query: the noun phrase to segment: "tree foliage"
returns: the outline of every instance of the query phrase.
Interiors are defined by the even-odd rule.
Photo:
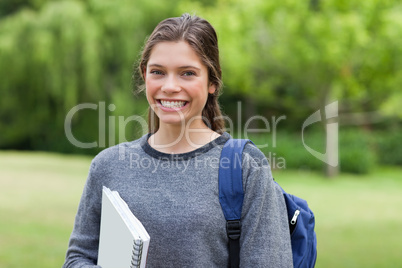
[[[302,118],[333,100],[342,100],[341,109],[345,112],[370,111],[386,111],[390,114],[400,113],[394,103],[402,101],[398,84],[402,83],[402,56],[400,43],[402,34],[402,5],[397,1],[312,1],[313,6],[305,1],[289,0],[279,2],[258,0],[248,4],[244,1],[234,1],[220,0],[216,7],[205,12],[217,26],[220,35],[223,54],[227,92],[254,99],[269,110],[277,109],[291,116]]]
[[[0,34],[0,69],[2,74],[0,122],[1,135],[0,140],[1,147],[59,150],[66,151],[74,149],[64,137],[64,120],[69,110],[81,103],[113,103],[116,108],[113,112],[117,115],[122,114],[126,116],[139,112],[137,108],[143,108],[142,102],[131,97],[133,64],[137,60],[139,51],[147,34],[155,26],[158,21],[171,14],[170,7],[166,4],[156,10],[146,1],[119,1],[113,2],[94,0],[86,3],[79,1],[67,1],[49,2],[37,11],[24,9],[12,16],[8,16],[1,21]],[[89,110],[80,112],[73,119],[74,136],[85,141],[97,139],[99,111]]]
[[[109,138],[103,147],[118,143],[117,137],[135,138],[136,127],[129,123],[126,129],[120,128],[117,116],[145,115],[146,103],[142,95],[135,97],[132,92],[140,81],[136,78],[132,80],[133,69],[144,41],[158,22],[167,17],[178,16],[184,12],[195,13],[209,20],[216,28],[219,36],[225,88],[221,99],[228,111],[237,104],[229,101],[235,99],[246,99],[249,104],[263,114],[284,114],[298,124],[310,114],[332,100],[339,100],[342,112],[380,111],[384,115],[402,117],[399,107],[402,97],[399,86],[402,82],[402,4],[396,0],[307,1],[287,0],[281,1],[247,0],[190,1],[186,0],[161,2],[157,5],[145,0],[118,0],[114,1],[98,0],[79,1],[75,0],[52,1],[48,0],[5,0],[0,3],[0,67],[1,79],[0,118],[0,148],[16,148],[67,151],[83,151],[71,145],[64,134],[64,121],[69,111],[78,104],[91,103],[98,105],[96,109],[82,110],[72,118],[74,136],[84,142],[99,140],[100,126],[105,128]],[[104,124],[100,122],[100,102],[104,102],[106,115]],[[103,148],[94,148],[84,152],[93,152]]]

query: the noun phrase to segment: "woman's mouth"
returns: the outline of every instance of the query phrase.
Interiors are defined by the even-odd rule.
[[[186,101],[171,101],[163,100],[159,100],[159,102],[162,106],[166,108],[177,109],[184,107],[187,103]]]

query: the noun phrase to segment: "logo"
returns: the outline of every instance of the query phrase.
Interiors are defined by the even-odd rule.
[[[322,121],[321,112],[322,111],[318,110],[308,117],[305,121],[302,126],[302,141],[305,148],[309,153],[321,161],[333,167],[338,166],[339,162],[339,157],[338,150],[339,152],[338,139],[338,122],[333,122],[338,116],[338,100],[325,106],[325,111],[324,109],[326,124],[326,153],[321,153],[313,149],[306,144],[304,138],[304,131],[306,127],[318,122]]]

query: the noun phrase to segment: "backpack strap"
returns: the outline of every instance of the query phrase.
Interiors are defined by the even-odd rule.
[[[242,174],[242,152],[245,145],[251,140],[241,139],[229,139],[224,146],[221,153],[219,168],[219,199],[225,218],[227,222],[226,229],[229,240],[229,264],[231,268],[239,267],[239,262],[241,225],[240,221],[244,196]]]
[[[227,233],[229,240],[229,267],[235,268],[239,267],[239,262],[241,225],[240,220],[244,195],[242,179],[242,152],[245,145],[251,140],[241,140],[229,139],[224,146],[222,150],[219,169],[219,198],[222,209],[227,222],[226,227]],[[287,193],[280,187],[285,200],[289,222],[289,226],[291,233],[291,243],[294,267],[301,268],[311,268],[315,266],[317,255],[317,243],[316,234],[314,230],[315,224],[315,218],[313,213],[308,206],[306,201],[296,196]],[[298,227],[295,229],[296,223]]]

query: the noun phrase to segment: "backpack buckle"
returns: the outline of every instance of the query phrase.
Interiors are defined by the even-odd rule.
[[[241,225],[240,220],[228,220],[226,224],[226,228],[228,237],[233,240],[238,240],[240,237],[241,229]]]

